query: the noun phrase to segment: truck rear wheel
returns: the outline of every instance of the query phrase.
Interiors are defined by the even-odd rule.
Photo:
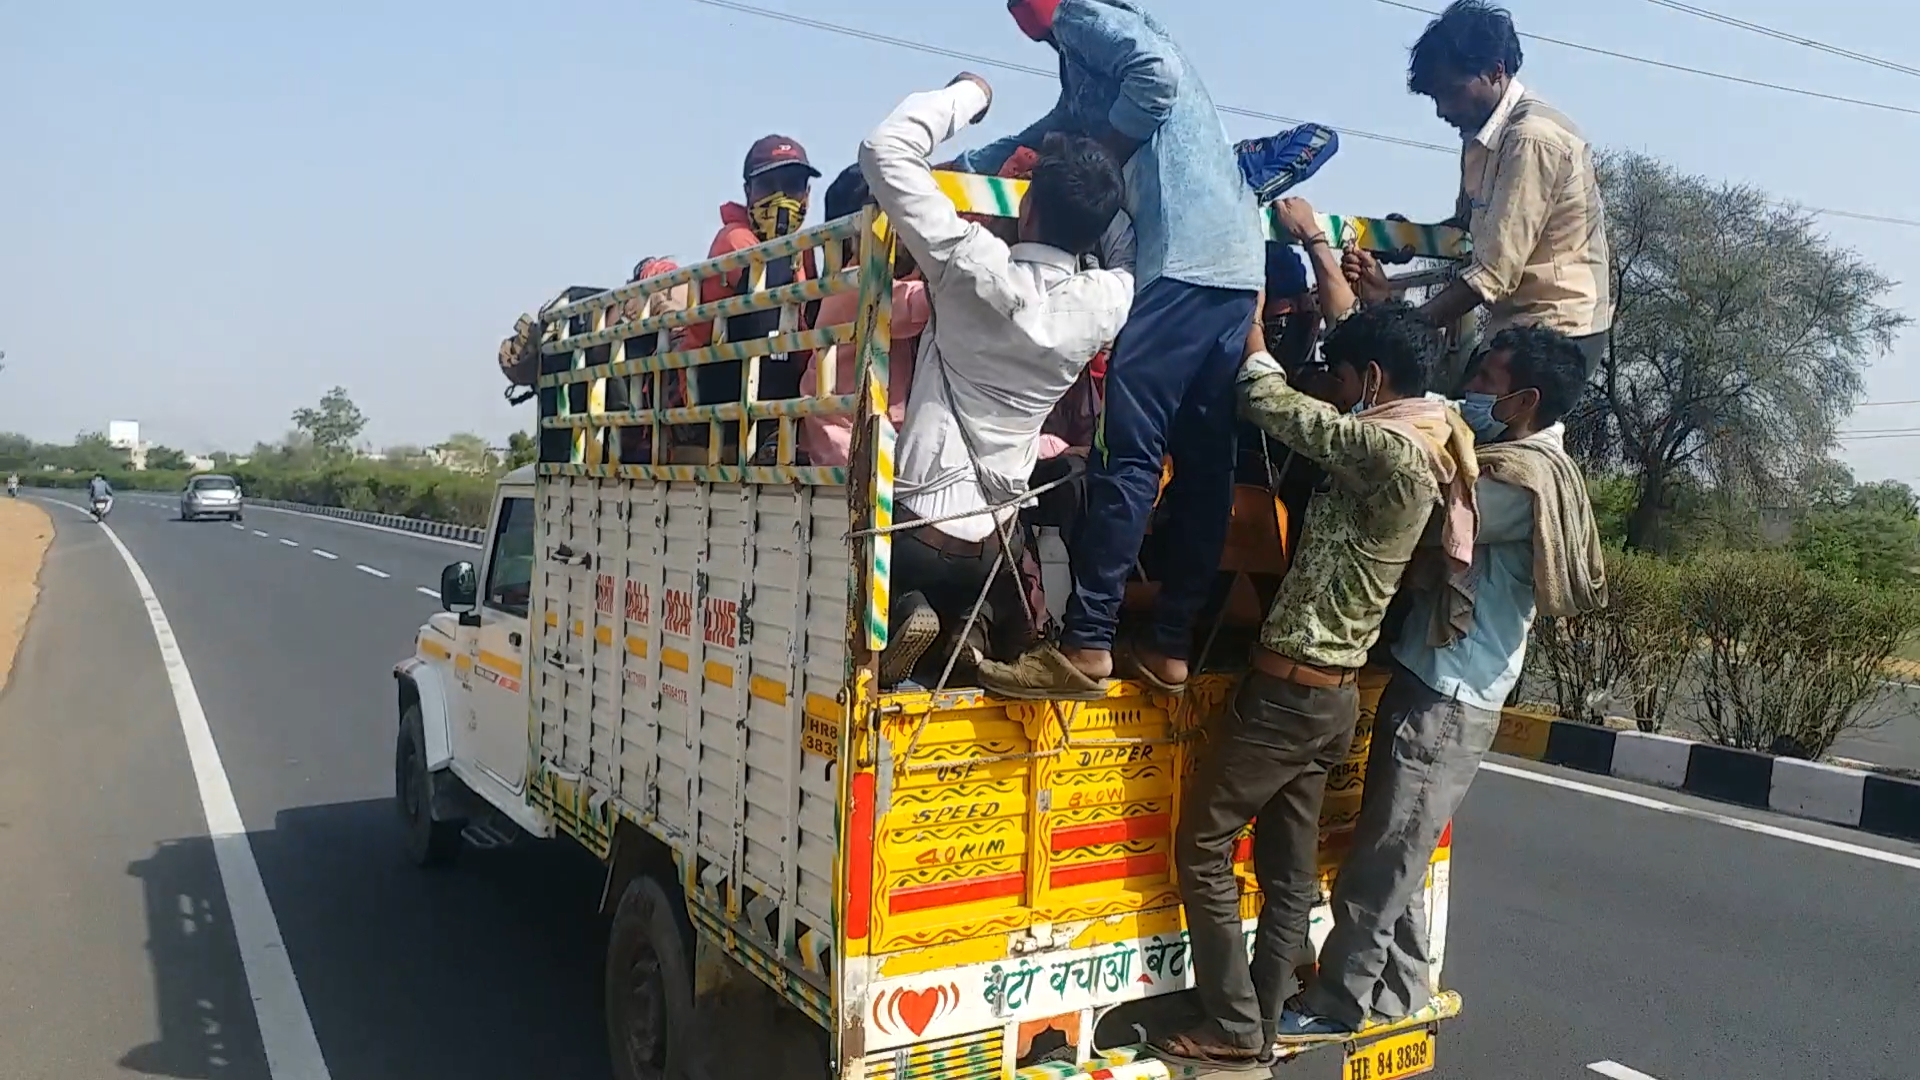
[[[444,865],[453,861],[460,849],[463,821],[435,821],[432,815],[432,781],[426,766],[423,725],[418,704],[413,702],[403,711],[396,743],[396,789],[397,803],[406,828],[406,850],[409,860],[421,867]]]
[[[689,1075],[688,1064],[693,1051],[693,999],[688,930],[677,906],[657,880],[642,874],[630,880],[616,910],[609,938],[605,976],[606,1013],[610,1054],[617,1080],[682,1080]]]

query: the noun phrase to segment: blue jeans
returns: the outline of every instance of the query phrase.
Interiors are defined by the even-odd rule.
[[[1149,644],[1154,652],[1182,660],[1189,656],[1193,623],[1211,590],[1224,548],[1232,508],[1236,428],[1235,382],[1256,303],[1254,292],[1197,286],[1161,277],[1142,290],[1115,345],[1107,374],[1105,409],[1089,466],[1086,512],[1071,549],[1074,586],[1061,639],[1064,648],[1112,648],[1127,577],[1137,559],[1155,503],[1164,459],[1171,452],[1174,476],[1166,492],[1165,541],[1171,557],[1163,574]]]

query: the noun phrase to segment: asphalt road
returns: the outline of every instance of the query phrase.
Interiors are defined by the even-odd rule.
[[[189,749],[163,661],[136,585],[104,531],[59,506],[40,601],[0,712],[0,1077],[37,1080],[143,1075],[241,1080],[606,1079],[599,1003],[601,935],[596,866],[561,843],[473,851],[450,873],[420,873],[402,861],[392,803],[393,666],[430,610],[440,565],[474,549],[257,509],[243,527],[172,522],[171,502],[125,495],[109,522],[151,581],[198,694],[326,1071],[269,1063],[262,1031],[285,1033],[286,996],[248,987],[245,911],[236,930]],[[1575,1080],[1608,1060],[1658,1080],[1909,1080],[1920,1075],[1911,1033],[1920,984],[1920,849],[1850,832],[1509,762],[1480,778],[1457,820],[1447,981],[1465,996],[1468,1011],[1443,1031],[1437,1076],[1458,1080]],[[1908,866],[1607,798],[1542,780],[1626,793],[1901,856]],[[1318,1080],[1337,1074],[1333,1060],[1291,1066],[1281,1075]]]

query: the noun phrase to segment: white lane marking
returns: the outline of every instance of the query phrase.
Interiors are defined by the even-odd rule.
[[[273,507],[251,505],[247,508],[250,512],[256,510],[289,515],[377,531],[418,540],[477,549],[482,545],[452,538],[432,536],[366,522],[362,522],[322,515],[310,514]]]
[[[441,598],[441,593],[435,590],[425,587],[416,587],[416,592],[429,596],[437,600]]]
[[[1486,761],[1481,766],[1482,770],[1595,796],[1655,811],[1712,822],[1736,829],[1920,871],[1920,858],[1896,853],[1678,804],[1542,773]]]
[[[253,535],[257,537],[266,538],[270,535],[266,531],[257,530],[251,530]]]
[[[219,753],[189,671],[169,621],[146,574],[113,529],[102,522],[101,527],[125,563],[145,607],[172,690],[176,711],[189,753],[228,908],[229,918],[248,983],[271,1080],[330,1080],[330,1075]]]
[[[310,549],[313,555],[329,560],[336,560],[340,557],[333,553],[320,549]]]
[[[230,528],[241,531],[246,531],[246,526],[238,523],[230,523]]]
[[[1587,1069],[1613,1080],[1658,1080],[1655,1077],[1610,1060],[1604,1060],[1588,1064]]]
[[[356,564],[356,569],[362,572],[378,578],[385,579],[391,577],[388,573],[363,564]]]
[[[283,545],[295,547],[299,546],[297,541],[285,538],[282,538],[278,541]]]

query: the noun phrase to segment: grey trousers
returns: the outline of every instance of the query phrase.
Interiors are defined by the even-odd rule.
[[[1392,1021],[1426,1005],[1432,996],[1424,887],[1425,874],[1442,832],[1458,808],[1498,731],[1500,714],[1443,697],[1398,665],[1380,700],[1373,731],[1362,805],[1351,849],[1336,877],[1331,902],[1334,923],[1319,957],[1319,976],[1302,1001],[1307,1012],[1356,1029],[1369,1015]]]
[[[1309,688],[1254,671],[1245,677],[1221,726],[1212,732],[1202,765],[1187,792],[1176,840],[1178,877],[1189,928],[1190,952],[1197,991],[1204,1010],[1231,1044],[1257,1048],[1265,1042],[1262,1020],[1277,1019],[1295,963],[1308,952],[1309,917],[1317,892],[1319,819],[1327,775],[1347,756],[1359,710],[1356,687]],[[1250,821],[1255,821],[1254,862],[1264,898],[1250,966],[1232,861],[1237,834]]]

